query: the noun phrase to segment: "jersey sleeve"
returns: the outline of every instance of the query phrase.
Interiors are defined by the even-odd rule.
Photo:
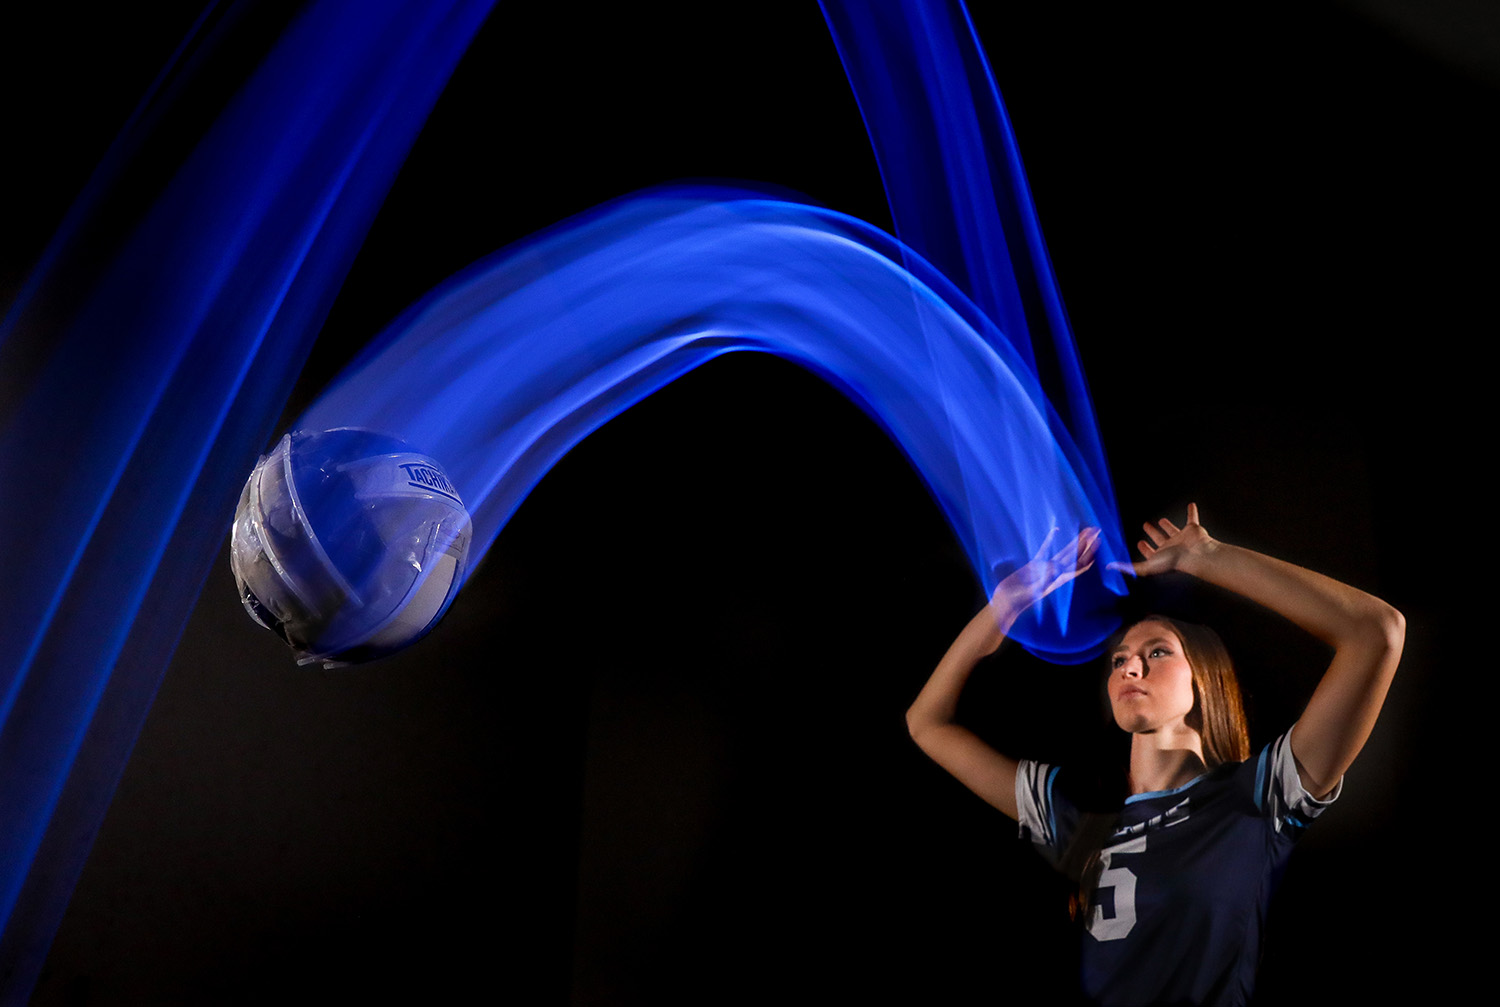
[[[1030,760],[1021,760],[1018,764],[1015,786],[1020,836],[1038,845],[1060,850],[1058,803],[1059,797],[1054,790],[1059,767]]]
[[[1291,747],[1291,730],[1264,748],[1256,761],[1255,795],[1258,807],[1271,822],[1278,833],[1295,840],[1310,826],[1313,820],[1338,798],[1342,789],[1342,777],[1331,793],[1322,799],[1313,798],[1302,785]]]

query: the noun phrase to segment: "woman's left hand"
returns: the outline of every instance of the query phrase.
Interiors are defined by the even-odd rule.
[[[1144,559],[1129,566],[1137,576],[1155,575],[1172,570],[1185,570],[1195,560],[1211,552],[1218,545],[1201,525],[1196,503],[1189,503],[1186,524],[1180,528],[1164,517],[1154,525],[1148,522],[1142,526],[1150,541],[1141,540],[1136,544]]]
[[[1316,799],[1331,793],[1370,735],[1405,645],[1405,621],[1401,613],[1380,599],[1331,578],[1256,552],[1215,540],[1202,528],[1196,505],[1188,505],[1186,526],[1179,528],[1167,519],[1144,526],[1148,540],[1137,543],[1144,559],[1136,563],[1116,566],[1145,576],[1176,569],[1236,593],[1283,616],[1333,648],[1333,658],[1295,726],[1290,743],[1303,787]]]

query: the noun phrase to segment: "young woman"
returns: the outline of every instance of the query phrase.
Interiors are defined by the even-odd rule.
[[[1384,601],[1317,573],[1210,538],[1190,504],[1185,525],[1147,524],[1134,572],[1142,577],[1177,569],[1261,603],[1333,647],[1335,654],[1302,715],[1286,734],[1251,756],[1237,683],[1224,649],[1213,631],[1153,616],[1130,627],[1109,653],[1108,695],[1116,723],[1132,737],[1123,807],[1089,814],[1073,803],[1067,771],[1002,755],[953,720],[959,695],[978,659],[994,652],[1024,610],[1092,566],[1099,533],[1091,528],[1053,556],[1046,544],[1036,558],[1007,578],[949,649],[906,715],[911,736],[926,753],[981,797],[1014,819],[1080,886],[1084,992],[1103,1004],[1241,1004],[1249,1000],[1270,891],[1298,835],[1338,794],[1342,777],[1371,733],[1405,641],[1403,616]]]

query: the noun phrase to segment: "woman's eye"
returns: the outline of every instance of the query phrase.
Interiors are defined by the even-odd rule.
[[[1117,669],[1124,664],[1124,658],[1121,656],[1114,656],[1111,661],[1111,667]]]
[[[1150,656],[1154,658],[1169,656],[1170,652],[1160,647],[1153,649]]]

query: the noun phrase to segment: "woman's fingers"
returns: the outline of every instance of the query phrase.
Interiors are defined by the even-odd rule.
[[[1099,552],[1102,539],[1102,529],[1093,528],[1086,548],[1088,562],[1091,564]]]
[[[1050,544],[1060,529],[1054,525],[1049,531],[1033,558],[1033,561],[1043,560],[1047,554]]]
[[[1032,588],[1038,592],[1037,597],[1044,597],[1059,586],[1077,577],[1091,568],[1102,532],[1099,528],[1086,527],[1073,539],[1049,558],[1044,555],[1046,542],[1050,542],[1058,530],[1054,528],[1048,536],[1043,548],[1027,567]]]
[[[1127,575],[1139,577],[1150,576],[1153,572],[1149,559],[1137,562],[1112,562],[1107,565],[1106,569],[1119,572]]]
[[[1198,509],[1196,503],[1189,503],[1185,527],[1180,528],[1169,519],[1163,518],[1155,523],[1148,522],[1143,524],[1143,528],[1149,540],[1139,540],[1136,545],[1144,558],[1143,562],[1135,564],[1137,574],[1148,572],[1145,568],[1153,566],[1152,561],[1162,551],[1172,547],[1181,547],[1192,548],[1192,540],[1178,537],[1197,524],[1200,528]]]
[[[1064,565],[1076,575],[1082,573],[1091,568],[1102,534],[1101,529],[1087,526],[1079,534],[1076,540],[1066,549],[1059,553],[1055,560],[1060,565]]]
[[[1095,542],[1091,541],[1087,543],[1081,543],[1073,564],[1072,576],[1079,576],[1092,568],[1095,556]]]
[[[1079,563],[1091,562],[1097,550],[1102,533],[1100,528],[1085,528],[1079,537]]]

